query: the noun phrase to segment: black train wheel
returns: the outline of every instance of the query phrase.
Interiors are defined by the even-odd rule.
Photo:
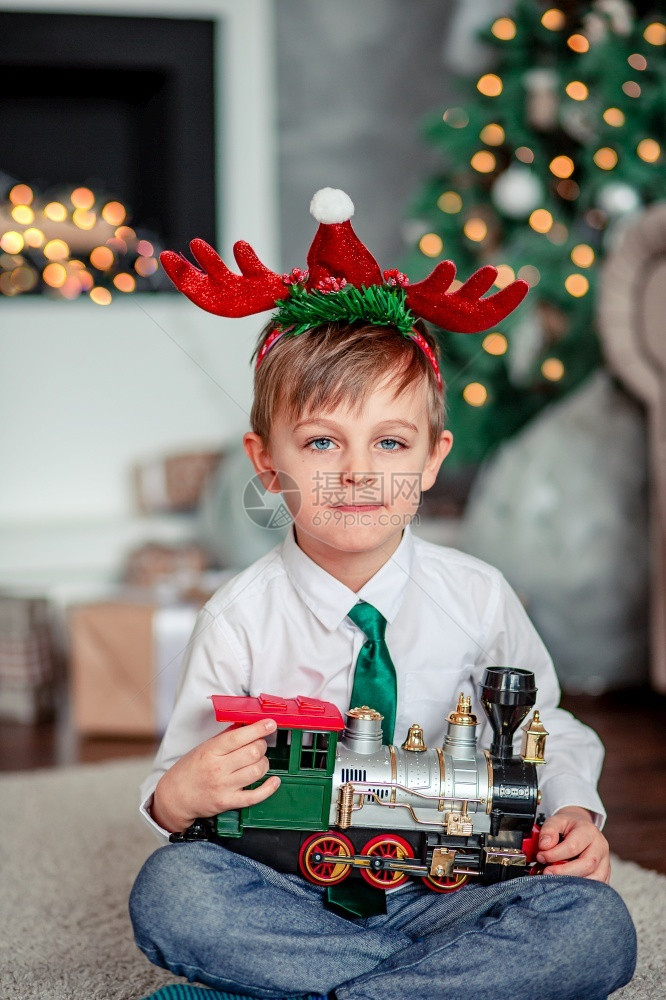
[[[469,876],[465,874],[458,874],[451,876],[423,876],[421,881],[432,891],[442,893],[455,891],[463,887],[469,880]]]
[[[351,857],[354,853],[354,848],[350,840],[342,834],[331,832],[325,833],[315,833],[304,841],[299,852],[299,869],[306,879],[315,884],[327,886],[337,884],[346,878],[351,868],[351,864],[345,863],[344,859]],[[329,855],[340,859],[333,861],[323,861],[322,857]]]

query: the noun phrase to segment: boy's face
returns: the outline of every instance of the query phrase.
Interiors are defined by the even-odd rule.
[[[451,448],[452,434],[444,430],[434,450],[430,450],[426,385],[422,381],[395,398],[392,388],[384,383],[369,393],[363,408],[357,411],[346,406],[303,414],[294,421],[279,412],[274,419],[267,447],[255,433],[245,434],[244,446],[265,486],[276,493],[275,476],[285,489],[285,500],[294,519],[299,547],[317,563],[340,577],[335,569],[366,554],[369,562],[382,565],[399,545],[403,530],[418,509],[421,492],[432,486],[441,463]],[[293,489],[294,480],[301,499]]]

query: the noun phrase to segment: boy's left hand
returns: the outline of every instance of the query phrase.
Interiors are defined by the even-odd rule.
[[[588,810],[581,807],[570,806],[560,810],[544,822],[539,837],[539,849],[536,857],[537,861],[545,865],[544,874],[571,875],[609,882],[610,874],[609,845],[604,836],[594,823]]]

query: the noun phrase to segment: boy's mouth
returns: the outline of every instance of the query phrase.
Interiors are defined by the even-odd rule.
[[[336,509],[345,512],[370,512],[382,509],[383,505],[381,504],[341,504],[339,505],[335,505],[333,509]]]

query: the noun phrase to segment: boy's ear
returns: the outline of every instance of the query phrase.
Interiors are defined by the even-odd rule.
[[[253,432],[247,432],[243,438],[243,444],[246,452],[251,461],[262,484],[267,491],[275,493],[281,492],[276,472],[273,467],[267,443],[265,443],[259,435]]]
[[[439,439],[432,450],[426,462],[421,479],[421,489],[424,491],[432,487],[436,479],[437,475],[442,463],[449,453],[453,444],[453,436],[450,430],[444,430],[440,435]]]

